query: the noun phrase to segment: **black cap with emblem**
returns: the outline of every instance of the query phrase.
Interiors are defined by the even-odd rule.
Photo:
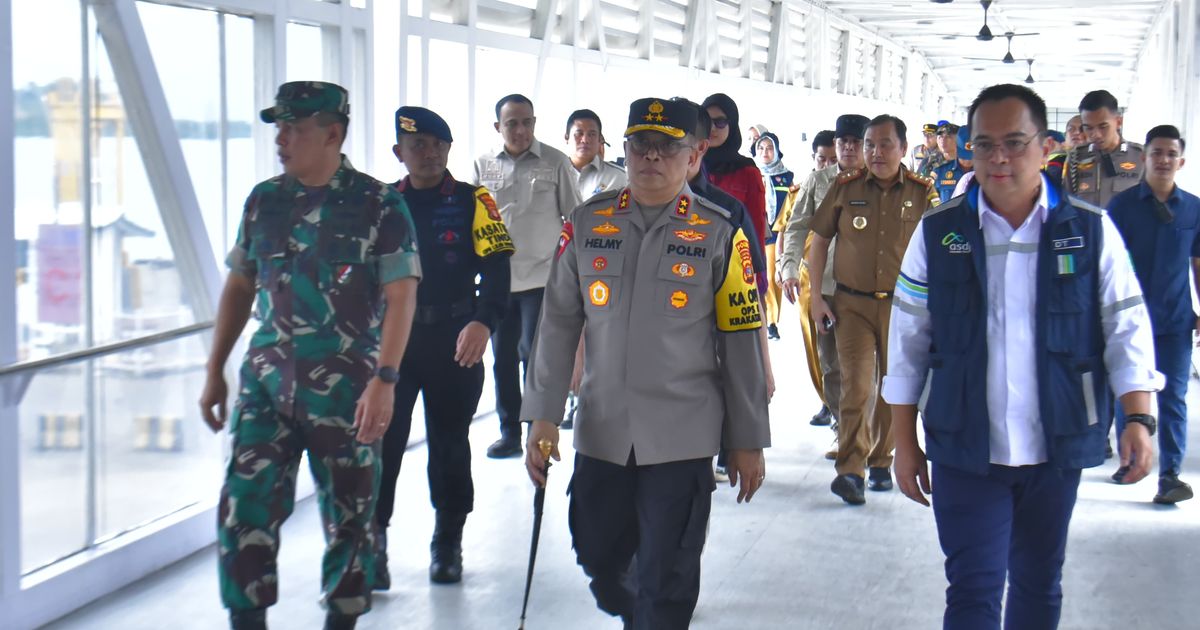
[[[855,114],[845,114],[838,117],[836,121],[834,135],[835,139],[849,136],[862,139],[865,135],[865,129],[870,121],[866,116]]]
[[[451,131],[444,119],[434,112],[426,108],[413,106],[402,106],[395,112],[395,121],[397,140],[402,135],[425,133],[433,136],[448,143],[453,143]]]
[[[631,103],[627,128],[624,133],[626,137],[641,131],[655,131],[677,139],[695,131],[697,124],[697,109],[682,102],[656,98],[642,98]]]

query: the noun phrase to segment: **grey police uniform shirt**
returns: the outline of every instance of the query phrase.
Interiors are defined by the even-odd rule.
[[[521,419],[561,422],[581,329],[586,339],[584,369],[574,430],[574,448],[581,454],[620,465],[628,463],[632,450],[638,466],[710,457],[720,448],[757,449],[770,446],[766,385],[760,336],[761,317],[747,238],[728,222],[728,212],[697,196],[685,185],[676,200],[648,228],[643,223],[643,212],[627,190],[603,192],[576,209],[562,236],[545,294],[541,318],[529,363]]]
[[[1070,153],[1064,171],[1064,182],[1071,195],[1101,208],[1106,208],[1110,200],[1117,194],[1138,184],[1142,178],[1144,168],[1142,144],[1123,141],[1114,152],[1104,154],[1093,144],[1078,147]]]
[[[828,192],[840,171],[836,163],[823,169],[817,170],[809,174],[802,186],[801,194],[797,200],[783,236],[784,245],[780,260],[781,275],[785,279],[799,279],[799,266],[804,263],[804,246],[810,230],[810,224],[815,213]],[[833,262],[836,249],[836,235],[831,243],[823,276],[822,293],[827,296],[834,295],[836,284],[833,278]]]
[[[479,157],[474,164],[473,184],[487,187],[493,197],[516,249],[510,259],[512,293],[545,287],[558,236],[566,218],[572,209],[580,203],[575,169],[565,154],[534,139],[529,150],[514,158],[501,147],[498,151]]]
[[[605,161],[597,154],[592,161],[578,171],[578,190],[582,200],[586,201],[596,194],[610,190],[618,190],[624,187],[627,182],[626,171],[619,166]]]

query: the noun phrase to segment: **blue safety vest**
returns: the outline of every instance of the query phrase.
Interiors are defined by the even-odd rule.
[[[1104,447],[1112,413],[1112,396],[1103,359],[1104,344],[1099,297],[1099,259],[1102,248],[1102,210],[1067,196],[1057,186],[1047,183],[1050,208],[1038,248],[1036,280],[1035,332],[1039,406],[1050,462],[1063,470],[1099,466],[1104,460]],[[923,218],[923,232],[928,258],[928,308],[932,321],[930,392],[923,416],[928,459],[949,466],[982,474],[988,472],[990,425],[987,404],[987,254],[978,212],[978,184],[972,183],[966,194],[932,211]]]

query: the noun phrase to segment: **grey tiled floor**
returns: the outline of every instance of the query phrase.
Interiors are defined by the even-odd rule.
[[[768,483],[751,505],[736,505],[733,492],[723,487],[715,494],[700,601],[692,626],[698,629],[918,629],[939,627],[945,585],[932,514],[896,493],[870,493],[865,507],[849,508],[828,492],[833,466],[822,458],[833,434],[806,422],[817,406],[801,361],[803,352],[795,326],[784,325],[784,341],[771,343],[780,391],[772,405],[774,445],[768,452]],[[532,491],[519,460],[490,461],[482,454],[497,432],[491,415],[472,427],[477,504],[465,534],[466,578],[460,586],[433,586],[426,577],[432,516],[425,479],[425,449],[411,450],[402,472],[392,536],[394,590],[376,597],[374,610],[361,621],[360,628],[515,629],[519,615],[530,528]],[[1085,471],[1065,568],[1063,629],[1195,628],[1200,615],[1200,500],[1165,509],[1150,504],[1154,479],[1124,488],[1106,482],[1113,465]],[[210,548],[53,624],[55,629],[102,628],[190,630],[220,628],[225,622],[216,591],[215,552]],[[596,610],[570,547],[564,493],[571,467],[568,460],[553,468],[528,628],[615,629],[619,624]],[[281,558],[281,602],[270,611],[272,628],[320,628],[322,613],[317,604],[322,538],[312,500],[301,503],[284,530]],[[1200,483],[1200,458],[1193,454],[1185,464],[1185,479]],[[1200,429],[1192,422],[1191,443],[1200,446]]]

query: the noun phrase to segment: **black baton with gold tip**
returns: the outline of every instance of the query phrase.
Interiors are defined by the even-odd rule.
[[[545,484],[536,488],[534,500],[534,517],[530,551],[522,610],[520,620],[519,630],[524,630],[526,615],[540,534],[545,496]],[[550,440],[542,438],[537,444],[544,460],[543,474],[548,485],[548,471],[551,464],[550,456],[553,446]]]

